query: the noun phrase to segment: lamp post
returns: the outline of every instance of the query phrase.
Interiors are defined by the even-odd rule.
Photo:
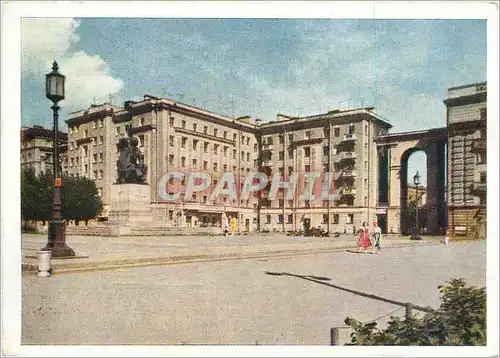
[[[75,252],[71,248],[66,245],[65,224],[61,217],[61,188],[62,182],[59,164],[58,120],[58,112],[60,108],[57,103],[65,98],[65,76],[58,72],[59,66],[54,60],[52,71],[46,75],[46,97],[54,103],[51,108],[53,111],[53,176],[54,180],[52,214],[52,220],[49,226],[48,235],[48,244],[41,250],[46,251],[52,251],[52,257],[62,257],[75,256]]]
[[[419,187],[421,183],[421,177],[418,171],[417,171],[413,178],[413,182],[415,186],[416,192],[416,222],[416,227],[413,232],[412,235],[412,239],[415,240],[421,240],[420,234],[419,215]]]

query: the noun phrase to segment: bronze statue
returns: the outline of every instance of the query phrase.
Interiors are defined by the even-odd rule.
[[[133,136],[132,129],[130,125],[125,127],[128,138],[124,138],[120,139],[117,145],[119,156],[117,162],[117,172],[118,176],[117,181],[118,184],[127,183],[135,183],[142,184],[146,182],[147,167],[144,163],[144,156],[138,147],[138,138]]]

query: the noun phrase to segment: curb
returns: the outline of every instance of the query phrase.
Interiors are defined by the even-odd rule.
[[[194,255],[187,255],[159,257],[118,260],[83,263],[65,264],[57,264],[52,266],[52,274],[64,274],[77,273],[91,271],[102,271],[116,269],[122,269],[140,267],[144,267],[163,266],[177,264],[238,260],[262,258],[276,258],[296,256],[326,253],[339,252],[355,248],[352,244],[338,247],[301,250],[281,250],[243,254],[234,253],[216,254]],[[441,245],[441,242],[427,241],[396,244],[389,244],[383,247],[384,249],[399,248],[415,246],[420,246]],[[23,264],[23,275],[36,275],[37,271],[37,266],[30,264]]]

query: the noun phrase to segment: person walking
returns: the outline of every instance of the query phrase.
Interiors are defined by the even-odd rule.
[[[382,234],[381,229],[378,225],[377,222],[373,222],[373,229],[372,233],[373,243],[373,250],[379,253],[381,248],[381,244]]]
[[[370,238],[369,230],[368,226],[366,222],[363,222],[361,228],[358,232],[358,250],[360,251],[363,249],[365,253],[372,244]]]

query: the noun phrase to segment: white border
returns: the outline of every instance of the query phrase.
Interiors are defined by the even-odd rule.
[[[2,4],[2,68],[1,175],[2,301],[2,350],[5,355],[42,356],[102,355],[139,356],[236,356],[361,356],[376,355],[441,356],[459,357],[472,356],[490,356],[499,354],[498,335],[498,227],[495,223],[498,213],[498,100],[499,96],[498,85],[498,4],[477,1],[465,2],[381,2],[230,2],[102,2],[39,2],[14,2]],[[74,346],[20,346],[21,323],[20,319],[21,305],[20,245],[19,160],[17,149],[20,145],[19,133],[20,121],[20,17],[53,17],[193,17],[216,18],[373,18],[396,19],[488,19],[488,191],[489,195],[488,210],[487,277],[488,307],[488,347],[388,347],[372,348],[368,347],[250,346],[200,346],[196,347],[120,346],[79,346],[77,351]]]

